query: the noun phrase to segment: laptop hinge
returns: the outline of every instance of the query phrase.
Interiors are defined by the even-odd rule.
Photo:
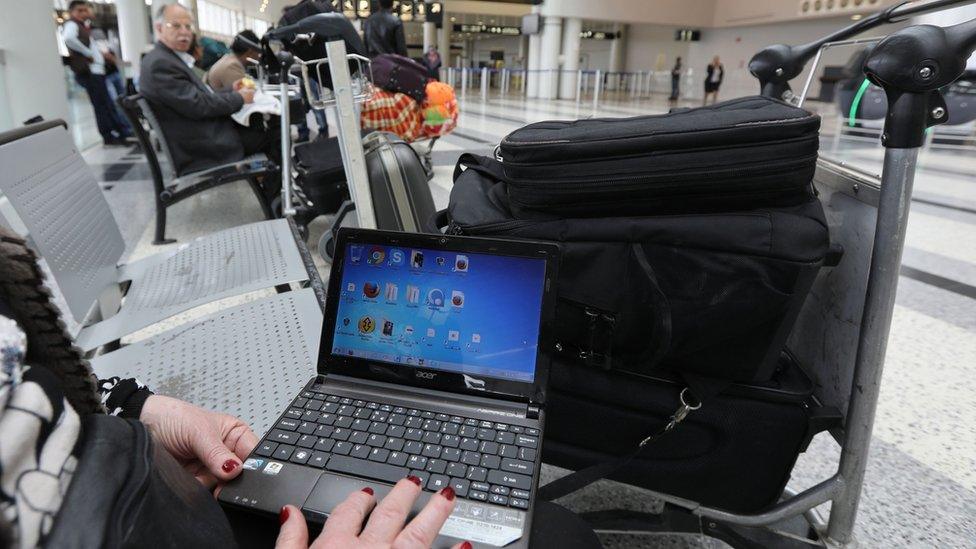
[[[534,404],[530,403],[527,407],[526,412],[526,419],[539,419],[540,415],[540,407]]]

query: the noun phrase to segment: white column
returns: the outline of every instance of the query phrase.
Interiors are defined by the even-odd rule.
[[[611,47],[609,57],[609,71],[614,72],[618,72],[622,71],[624,66],[626,53],[626,38],[627,26],[618,23],[614,25],[614,30],[618,36],[611,43]]]
[[[451,24],[445,15],[444,22],[438,32],[438,49],[441,56],[443,68],[451,67]]]
[[[426,54],[432,45],[435,45],[435,41],[436,27],[435,23],[425,22],[423,25],[423,54]]]
[[[562,36],[562,68],[559,92],[559,97],[565,99],[572,99],[576,97],[577,79],[576,74],[579,68],[579,59],[581,39],[580,34],[582,30],[582,19],[574,17],[567,17],[564,23]]]
[[[548,16],[544,18],[540,59],[540,69],[547,72],[540,73],[540,78],[538,92],[538,97],[545,99],[556,99],[558,87],[558,76],[560,49],[560,44],[562,36],[562,18],[558,17]]]
[[[16,8],[5,10],[0,20],[0,53],[3,57],[0,66],[0,132],[22,125],[25,120],[39,115],[46,119],[66,119],[68,115],[67,88],[65,80],[65,72],[57,46],[56,35],[58,31],[53,15],[53,5],[49,2],[39,1],[17,2]]]
[[[138,77],[140,65],[140,55],[146,46],[151,43],[152,34],[147,22],[146,7],[144,0],[116,0],[116,7],[123,60],[129,64],[127,75],[134,78]]]
[[[534,71],[526,73],[527,82],[526,83],[526,92],[528,97],[533,98],[538,97],[539,83],[539,72],[533,72],[540,68],[541,58],[541,34],[534,34],[529,36],[529,48],[528,57],[525,68],[529,71]]]

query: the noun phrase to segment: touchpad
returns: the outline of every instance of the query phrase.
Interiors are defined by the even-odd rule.
[[[453,513],[441,530],[441,534],[432,546],[436,549],[449,548],[463,540],[474,542],[476,547],[501,547],[521,538],[525,523],[525,512],[478,502],[458,499]],[[392,485],[324,472],[319,478],[303,507],[303,511],[308,519],[322,521],[331,513],[333,509],[353,492],[368,486],[372,488],[378,502],[393,489]],[[408,522],[426,505],[433,493],[424,491],[415,502],[408,517]]]

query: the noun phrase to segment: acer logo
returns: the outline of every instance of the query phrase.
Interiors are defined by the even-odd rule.
[[[433,372],[428,372],[418,371],[415,373],[416,377],[423,379],[433,379],[437,374]]]

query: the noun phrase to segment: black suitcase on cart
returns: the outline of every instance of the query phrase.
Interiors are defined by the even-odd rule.
[[[438,231],[434,221],[436,212],[426,173],[419,155],[409,144],[394,134],[387,132],[372,132],[363,141],[372,201],[378,229],[410,232],[433,233]]]
[[[674,430],[646,446],[642,453],[609,478],[730,511],[744,513],[756,512],[779,500],[796,460],[815,434],[840,425],[839,414],[835,409],[822,407],[812,395],[813,383],[790,355],[783,353],[772,376],[767,382],[733,384],[692,412]],[[660,373],[644,375],[595,369],[575,360],[556,359],[550,370],[543,462],[575,471],[632,453],[644,438],[662,428],[678,407],[683,381],[676,376]]]
[[[327,215],[335,213],[343,202],[349,198],[342,158],[337,137],[318,138],[313,141],[297,145],[294,148],[297,182],[310,202],[316,215]]]

